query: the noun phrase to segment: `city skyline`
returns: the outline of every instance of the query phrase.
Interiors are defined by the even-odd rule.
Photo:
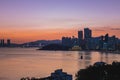
[[[91,29],[93,32],[92,36],[94,37],[104,35],[107,33],[111,36],[112,35],[116,35],[116,37],[120,38],[120,22],[119,24],[120,18],[120,13],[119,8],[120,10],[120,4],[119,6],[120,1],[118,0],[99,0],[101,1],[93,0],[50,0],[17,0],[19,1],[14,0],[8,1],[10,0],[1,0],[0,3],[0,38],[9,39],[7,38],[12,39],[12,42],[19,43],[29,42],[31,41],[44,39],[48,40],[57,39],[61,39],[62,36],[69,36],[73,35],[77,37],[77,31],[79,30],[83,30],[83,28],[87,27]]]

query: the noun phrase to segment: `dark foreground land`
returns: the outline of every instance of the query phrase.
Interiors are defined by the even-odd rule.
[[[56,70],[53,72],[52,72],[50,76],[43,78],[33,78],[35,77],[31,78],[27,77],[28,78],[21,78],[21,80],[72,80],[72,75],[71,74],[67,74],[65,71],[64,73],[62,69],[58,69]]]
[[[76,75],[76,80],[120,80],[120,62],[114,62],[111,64],[107,64],[103,62],[98,62],[96,63],[92,66],[90,66],[85,69],[83,69],[79,71],[78,72]]]
[[[96,62],[94,65],[90,66],[85,69],[82,69],[77,72],[76,76],[76,80],[120,80],[120,62],[114,62],[111,64],[107,64],[103,62]],[[72,80],[72,75],[70,75],[64,72],[62,72],[62,68],[61,70],[57,70],[53,73],[50,74],[52,75],[44,78],[22,78],[19,80]]]

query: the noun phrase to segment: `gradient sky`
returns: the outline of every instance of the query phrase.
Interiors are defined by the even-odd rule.
[[[53,39],[61,39],[62,36],[70,36],[74,35],[77,36],[77,31],[79,30],[83,30],[84,27],[88,27],[93,30],[93,36],[98,36],[108,33],[111,35],[115,35],[120,38],[120,0],[0,0],[0,38],[5,38],[5,39],[9,38],[12,39],[13,42],[20,43],[37,40],[44,39],[50,40]]]

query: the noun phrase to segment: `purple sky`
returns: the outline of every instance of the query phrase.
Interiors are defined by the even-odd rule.
[[[91,27],[107,27],[105,26],[115,27],[119,28],[120,24],[120,0],[0,0],[0,26],[1,30],[0,31],[6,32],[7,34],[7,30],[24,30],[33,29],[37,30],[46,29],[58,29],[62,28],[65,29],[69,29],[75,26],[80,27],[86,27],[84,26]]]
[[[98,26],[103,26],[118,25],[120,20],[120,0],[0,0],[0,23],[4,25],[4,27],[7,27],[6,23],[9,25],[13,26],[11,27],[23,26],[23,27],[26,26],[33,25],[30,27],[36,27],[36,28],[41,26],[42,27],[53,28],[58,26],[59,27],[70,26],[68,27],[75,25],[79,25]]]

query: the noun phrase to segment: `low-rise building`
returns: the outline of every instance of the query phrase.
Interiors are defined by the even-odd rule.
[[[22,78],[19,80],[72,80],[72,75],[68,74],[65,72],[64,73],[62,69],[59,69],[55,70],[53,73],[52,72],[50,76],[42,78],[38,78],[32,77],[33,78],[25,77],[27,78]]]
[[[67,73],[62,71],[62,69],[57,69],[59,70],[55,70],[55,72],[51,73],[51,76],[52,80],[72,80],[72,75],[68,74]]]

